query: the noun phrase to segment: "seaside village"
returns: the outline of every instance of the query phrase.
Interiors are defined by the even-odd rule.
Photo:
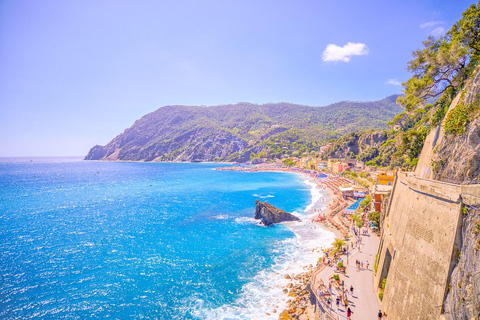
[[[376,255],[378,247],[382,213],[388,206],[388,196],[394,187],[395,171],[380,171],[376,166],[367,166],[362,162],[352,159],[335,159],[321,160],[321,155],[329,145],[321,148],[320,153],[312,156],[299,158],[290,158],[285,161],[268,162],[264,159],[253,161],[246,166],[219,168],[221,170],[252,171],[273,171],[296,172],[309,175],[323,189],[330,191],[331,201],[325,210],[313,209],[316,217],[311,222],[321,224],[336,234],[332,247],[319,250],[319,259],[317,265],[304,266],[305,272],[299,275],[292,274],[284,276],[289,282],[283,291],[288,297],[287,309],[272,311],[278,315],[280,320],[293,319],[307,320],[312,319],[347,319],[355,312],[355,319],[367,319],[372,309],[378,310],[378,319],[387,319],[387,315],[381,309],[384,285],[375,290],[365,290],[370,287],[374,276],[373,272],[377,267]]]

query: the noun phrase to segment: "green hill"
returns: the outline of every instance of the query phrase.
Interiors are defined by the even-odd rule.
[[[371,102],[356,102],[344,101],[324,107],[313,107],[283,103],[273,103],[261,105],[245,103],[207,107],[191,106],[166,106],[144,116],[105,146],[94,146],[89,152],[85,159],[90,160],[198,161],[235,161],[244,162],[256,157],[263,156],[268,152],[269,158],[278,158],[318,150],[320,146],[329,140],[350,132],[386,129],[386,123],[403,110],[395,103],[397,96],[391,96],[382,100]]]

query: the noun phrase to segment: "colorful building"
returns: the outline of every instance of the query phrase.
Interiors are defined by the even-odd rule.
[[[395,170],[391,171],[388,171],[377,174],[377,184],[384,185],[393,186],[393,183],[395,179]]]

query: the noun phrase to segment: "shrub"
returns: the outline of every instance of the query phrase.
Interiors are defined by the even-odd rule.
[[[373,222],[374,222],[376,226],[379,226],[380,220],[380,212],[376,211],[375,211],[368,213],[368,219]]]
[[[340,279],[340,278],[339,274],[334,274],[334,280],[339,281]]]
[[[337,265],[339,268],[343,268],[344,264],[343,266],[343,262],[339,261]]]
[[[372,160],[365,163],[367,164],[365,165],[370,166],[377,166],[377,165],[376,161]]]
[[[382,281],[381,288],[384,289],[385,289],[387,278],[384,278]]]
[[[379,296],[380,301],[383,301],[383,292],[380,292],[378,296]]]
[[[447,133],[452,133],[458,135],[462,134],[465,130],[466,125],[468,120],[465,106],[463,103],[459,103],[456,107],[447,114],[445,121],[444,128]]]

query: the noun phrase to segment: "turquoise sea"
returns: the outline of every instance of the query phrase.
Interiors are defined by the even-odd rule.
[[[313,263],[317,257],[308,254],[313,246],[328,244],[333,239],[330,233],[319,230],[309,238],[295,233],[286,224],[263,228],[253,219],[256,199],[261,199],[290,212],[296,212],[307,221],[305,209],[320,192],[300,175],[284,173],[264,172],[252,173],[214,170],[217,164],[147,163],[82,161],[72,158],[51,158],[5,159],[0,159],[0,319],[268,319],[266,313],[286,303],[282,288],[286,283],[283,274],[294,271],[302,263]]]

